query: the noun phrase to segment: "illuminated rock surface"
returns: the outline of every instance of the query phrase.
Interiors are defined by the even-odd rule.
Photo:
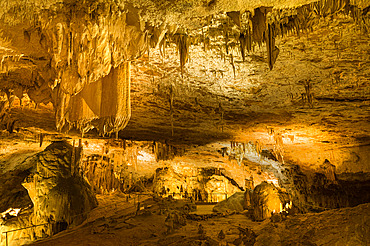
[[[282,208],[285,208],[286,204],[289,203],[289,197],[273,185],[265,182],[263,182],[254,189],[252,196],[253,211],[254,219],[260,221],[270,218],[273,213],[278,213],[282,211]]]

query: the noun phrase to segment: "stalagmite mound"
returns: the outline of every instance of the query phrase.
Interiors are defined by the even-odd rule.
[[[84,220],[92,209],[97,206],[97,201],[88,184],[80,175],[76,164],[79,160],[79,149],[72,146],[66,142],[62,141],[52,143],[43,151],[25,160],[32,163],[32,167],[28,170],[30,174],[25,179],[22,184],[27,190],[33,204],[33,211],[8,220],[0,227],[1,232],[33,226],[37,226],[29,229],[9,233],[8,237],[8,241],[16,245],[22,244],[30,241],[57,233],[65,229],[71,225],[78,225]]]
[[[88,211],[97,206],[97,201],[90,189],[89,185],[83,179],[76,171],[75,166],[79,158],[71,145],[65,142],[54,142],[38,155],[37,162],[30,175],[26,178],[23,184],[33,202],[36,222],[41,222],[50,219],[59,222],[66,222],[68,225],[80,223],[86,216]]]
[[[252,203],[254,207],[253,214],[255,220],[263,220],[271,217],[272,213],[277,213],[281,212],[286,203],[289,202],[287,198],[289,197],[285,194],[273,184],[265,182],[263,182],[255,188],[252,197]]]

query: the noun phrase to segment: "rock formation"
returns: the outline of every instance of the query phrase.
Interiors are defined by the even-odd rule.
[[[289,201],[288,195],[283,193],[283,192],[272,184],[270,183],[264,182],[259,185],[255,187],[252,197],[253,211],[253,215],[255,220],[260,221],[271,217],[273,213],[280,213]]]
[[[197,173],[192,175],[184,174],[176,172],[170,167],[157,169],[154,181],[154,191],[155,193],[164,197],[169,196],[180,198],[189,198],[195,201],[204,202],[217,202],[223,200],[237,192],[241,191],[241,187],[238,186],[236,182],[229,177],[227,177],[219,172],[220,170],[213,168],[204,168],[197,170]]]
[[[360,17],[359,13],[366,14],[361,7],[366,4],[351,5],[347,0],[336,3],[332,0],[321,1],[320,4],[302,0],[298,2],[284,1],[272,4],[268,1],[251,2],[247,1],[237,1],[233,4],[223,1],[204,3],[193,1],[187,2],[179,1],[166,4],[149,1],[139,1],[131,3],[111,0],[101,1],[86,0],[81,2],[65,1],[58,3],[54,1],[42,4],[35,0],[22,5],[13,0],[7,0],[0,14],[3,24],[0,38],[1,44],[7,52],[1,51],[1,78],[3,82],[0,89],[10,95],[14,94],[22,99],[24,92],[37,104],[52,102],[56,113],[56,126],[58,130],[66,130],[74,126],[84,132],[96,127],[101,134],[116,132],[125,128],[131,116],[130,95],[130,62],[139,59],[151,46],[165,48],[166,39],[178,44],[181,72],[189,58],[190,33],[185,26],[197,31],[197,26],[202,25],[206,27],[201,36],[197,35],[192,37],[193,43],[198,44],[200,38],[206,47],[205,36],[212,38],[208,46],[220,46],[217,40],[220,35],[225,37],[226,56],[230,56],[235,78],[234,54],[229,54],[229,44],[240,43],[243,60],[245,60],[245,49],[251,51],[251,43],[257,44],[266,43],[268,65],[272,69],[280,51],[275,45],[275,36],[284,35],[290,32],[295,32],[299,35],[301,31],[311,29],[318,16],[325,16],[341,11],[352,14],[364,28],[368,28],[368,19]],[[213,15],[217,10],[227,14],[214,15],[214,23],[224,23],[214,29],[211,24],[198,19],[204,14]],[[14,18],[18,10],[22,13],[22,18]],[[288,6],[298,7],[295,11],[285,8]],[[191,18],[196,19],[200,24],[192,24]],[[97,96],[91,98],[91,93]],[[13,37],[9,41],[6,37]]]
[[[48,9],[44,9],[32,17],[33,21],[25,19],[22,27],[12,28],[13,22],[9,21],[3,28],[5,35],[13,32],[16,37],[12,42],[13,53],[11,57],[3,54],[1,63],[2,79],[6,82],[1,86],[2,90],[20,91],[27,93],[31,99],[37,103],[45,103],[52,102],[56,112],[56,127],[61,131],[66,124],[67,129],[73,125],[85,132],[95,127],[102,133],[114,132],[124,128],[128,122],[131,113],[130,100],[130,61],[141,56],[147,47],[147,36],[137,10],[131,5],[117,4],[113,2],[100,4],[94,1],[74,2],[67,2],[53,5]],[[14,84],[14,80],[23,77],[23,82]]]
[[[12,245],[21,244],[55,234],[65,229],[69,226],[75,226],[82,223],[92,209],[97,206],[97,201],[89,186],[86,182],[79,174],[79,172],[72,172],[79,160],[79,155],[75,155],[75,148],[65,142],[54,142],[43,151],[27,159],[26,162],[33,164],[28,171],[30,173],[24,180],[22,184],[26,189],[29,197],[32,201],[33,209],[25,213],[6,221],[1,227],[1,232],[19,229],[21,230],[9,233],[8,240],[12,242]],[[22,205],[13,203],[13,206]],[[27,227],[31,227],[24,230]]]

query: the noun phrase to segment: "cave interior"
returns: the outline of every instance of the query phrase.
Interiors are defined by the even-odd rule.
[[[17,245],[262,245],[370,245],[370,0],[362,0],[55,0],[0,0],[0,246]]]

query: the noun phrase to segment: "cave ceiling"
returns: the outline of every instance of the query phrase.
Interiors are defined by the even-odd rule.
[[[329,156],[340,159],[344,170],[352,160],[362,159],[356,170],[369,169],[364,152],[342,151],[335,157],[327,143],[343,148],[350,146],[367,146],[369,139],[369,66],[370,0],[277,1],[266,0],[156,1],[143,0],[121,1],[117,0],[53,1],[30,0],[26,1],[5,0],[0,2],[0,90],[3,98],[0,118],[4,127],[12,117],[18,119],[18,127],[36,127],[54,134],[75,128],[84,135],[94,128],[102,135],[121,132],[121,136],[146,140],[170,139],[180,142],[206,144],[217,140],[262,141],[270,139],[273,129],[280,132],[271,142],[276,145],[281,134],[288,140],[284,143],[291,146],[286,151],[292,160],[299,161],[293,154],[298,148],[301,153],[322,148],[319,160],[306,156],[303,162],[321,162]],[[23,103],[38,105],[37,109],[23,109],[19,106],[12,111],[6,110],[11,98],[23,99]]]

